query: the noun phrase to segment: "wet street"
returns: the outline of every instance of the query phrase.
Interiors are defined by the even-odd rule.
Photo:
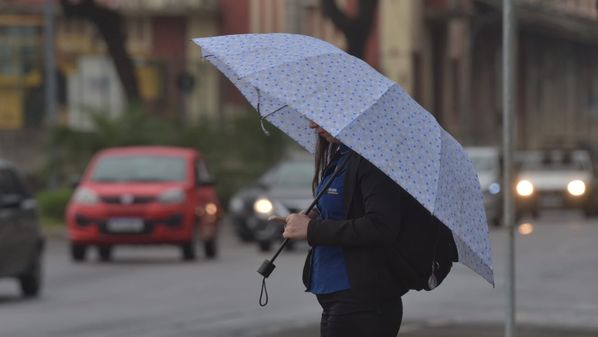
[[[32,300],[21,300],[16,283],[9,280],[0,281],[0,337],[56,336],[99,337],[152,336],[168,337],[199,336],[255,336],[272,335],[285,336],[284,330],[315,326],[319,319],[319,308],[312,296],[304,293],[300,280],[300,274],[306,247],[302,245],[292,252],[284,252],[276,262],[277,268],[268,280],[269,305],[265,308],[259,307],[258,302],[261,280],[255,270],[269,254],[259,253],[254,245],[239,243],[228,227],[221,234],[220,257],[212,262],[202,258],[190,263],[180,261],[178,249],[170,247],[125,247],[116,249],[113,263],[98,263],[94,254],[83,264],[72,263],[68,257],[66,242],[54,233],[49,240],[45,258],[46,278],[42,297]],[[577,213],[549,213],[536,220],[530,220],[534,231],[528,235],[517,235],[517,286],[518,320],[523,323],[574,328],[598,329],[598,293],[595,286],[598,275],[598,219],[587,220]],[[473,273],[459,264],[440,288],[430,293],[411,293],[405,296],[404,332],[446,324],[485,323],[500,324],[505,315],[505,231],[493,230],[491,234],[496,272],[496,285],[494,289]]]

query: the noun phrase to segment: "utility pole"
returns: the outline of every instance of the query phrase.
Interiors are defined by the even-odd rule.
[[[503,168],[504,176],[503,185],[504,197],[503,218],[505,222],[505,227],[508,231],[507,240],[507,264],[506,273],[507,277],[506,304],[505,337],[515,337],[516,331],[515,274],[515,231],[512,184],[513,140],[514,92],[515,47],[514,38],[515,24],[512,0],[503,0],[503,7],[503,117]]]
[[[45,95],[46,117],[46,127],[51,130],[57,123],[56,80],[55,44],[55,27],[54,4],[54,0],[46,0],[44,7],[44,28],[45,82]],[[50,189],[57,188],[57,179],[55,167],[56,149],[52,146],[49,152],[50,172],[48,184]]]

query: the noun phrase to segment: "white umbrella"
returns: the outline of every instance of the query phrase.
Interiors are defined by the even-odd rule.
[[[262,116],[286,133],[312,153],[315,143],[313,131],[308,128],[308,119],[313,121],[379,168],[410,194],[452,231],[459,255],[459,260],[494,285],[493,272],[487,222],[478,178],[471,162],[460,144],[439,125],[433,116],[408,95],[398,84],[382,75],[366,63],[323,41],[307,36],[292,34],[244,34],[194,39],[202,49],[204,57],[228,77]]]

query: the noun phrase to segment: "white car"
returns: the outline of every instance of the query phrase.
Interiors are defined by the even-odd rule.
[[[594,182],[594,171],[590,154],[585,150],[538,150],[521,152],[516,155],[516,160],[518,167],[517,179],[515,188],[517,197],[517,208],[518,214],[529,213],[536,217],[541,209],[554,208],[565,208],[582,209],[587,216],[593,214],[593,206],[591,202]]]
[[[484,203],[485,209],[489,223],[496,226],[500,226],[502,217],[502,202],[501,173],[499,154],[499,150],[495,147],[466,147],[465,150],[472,161],[480,182],[480,186],[484,196]]]

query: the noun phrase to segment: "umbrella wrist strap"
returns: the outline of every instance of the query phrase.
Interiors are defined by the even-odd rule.
[[[259,304],[261,307],[265,307],[268,303],[268,294],[266,284],[266,277],[263,277],[261,290],[259,300]]]

